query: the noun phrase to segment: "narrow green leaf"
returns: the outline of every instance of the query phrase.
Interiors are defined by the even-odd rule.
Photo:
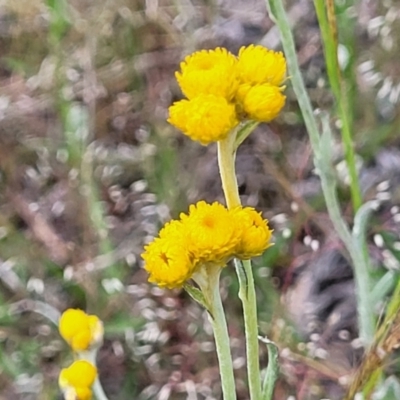
[[[380,302],[386,295],[392,291],[398,278],[398,272],[389,270],[382,277],[374,286],[371,293],[371,304],[376,304]]]
[[[211,311],[210,312],[211,308],[205,298],[201,290],[189,284],[184,284],[183,288],[184,288],[187,293],[197,302],[205,308],[210,314],[213,318]]]
[[[258,339],[267,345],[268,355],[268,366],[267,366],[262,388],[262,400],[272,400],[275,386],[277,379],[279,375],[279,367],[278,360],[279,350],[275,343],[266,338],[260,337]]]
[[[254,130],[259,124],[259,122],[250,120],[246,121],[239,125],[236,135],[234,147],[235,151],[243,142]]]
[[[245,270],[241,261],[235,258],[234,263],[239,282],[240,282],[240,296],[238,297],[245,296],[247,300],[248,296],[248,278]]]

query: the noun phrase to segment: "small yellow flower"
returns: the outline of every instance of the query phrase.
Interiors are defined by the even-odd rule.
[[[161,287],[173,288],[182,286],[184,282],[190,279],[196,265],[196,260],[193,254],[189,251],[183,225],[180,221],[170,221],[160,232],[158,237],[145,247],[145,252],[141,255],[145,262],[145,270],[150,274],[149,281],[155,283]]]
[[[247,207],[243,208],[237,208],[232,210],[233,217],[237,220],[237,225],[241,227],[241,235],[240,240],[235,250],[235,256],[240,259],[249,259],[261,255],[266,249],[272,245],[270,242],[272,233],[268,226],[268,221],[263,219],[262,215],[253,208],[251,207]]]
[[[268,83],[275,86],[281,86],[284,80],[286,73],[286,60],[281,52],[275,52],[260,45],[249,45],[251,46],[241,48],[239,52],[237,67],[239,79],[241,83],[253,85]]]
[[[102,344],[103,335],[104,331],[102,322],[96,315],[87,315],[84,311],[77,309],[67,309],[62,315],[59,322],[59,330],[61,335],[74,351],[82,351],[86,350],[91,346]]]
[[[229,103],[225,98],[212,95],[201,95],[191,100],[182,100],[174,103],[169,109],[170,118],[167,121],[179,129],[193,140],[198,141],[202,144],[206,145],[212,142],[218,141],[226,138],[230,131],[239,123],[236,114],[235,106]]]
[[[189,214],[181,214],[181,218],[184,223],[187,236],[190,242],[190,247],[193,254],[200,260],[199,263],[212,263],[224,266],[229,259],[233,256],[234,250],[240,239],[240,231],[236,224],[236,219],[232,218],[229,210],[219,203],[208,204],[204,201],[200,201],[195,205],[190,205]]]
[[[230,101],[234,96],[238,85],[236,74],[236,66],[237,60],[235,56],[223,48],[217,48],[213,50],[202,50],[194,53],[186,57],[184,61],[180,63],[181,72],[176,72],[176,77],[182,91],[189,100],[201,94],[210,94],[225,98]]]
[[[61,370],[59,377],[59,386],[63,392],[65,400],[88,400],[92,399],[92,392],[91,388],[97,376],[97,371],[96,367],[86,360],[79,360],[74,362],[67,368]]]
[[[266,83],[266,84],[251,86],[246,84],[239,87],[237,97],[242,109],[246,114],[247,118],[262,122],[268,122],[276,118],[284,106],[286,98],[282,93],[280,88]]]

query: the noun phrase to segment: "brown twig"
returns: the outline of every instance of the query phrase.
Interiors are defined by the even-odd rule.
[[[67,245],[59,236],[41,213],[37,211],[32,210],[28,201],[21,194],[8,190],[7,194],[15,210],[28,226],[36,239],[45,246],[49,253],[49,257],[56,263],[60,265],[65,265],[69,258],[69,250]]]

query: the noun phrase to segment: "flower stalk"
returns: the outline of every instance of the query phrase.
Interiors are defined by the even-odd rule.
[[[222,304],[219,288],[218,281],[217,284],[213,285],[213,294],[211,304],[211,309],[212,315],[210,315],[210,320],[213,328],[219,365],[223,395],[224,400],[235,400],[236,398],[235,382],[233,372],[233,368],[230,347],[230,343],[225,316]]]
[[[98,374],[97,374],[94,382],[92,386],[92,390],[96,400],[108,400],[108,398],[100,382]],[[78,353],[78,355],[79,359],[86,360],[90,362],[94,365],[96,365],[96,360],[98,348],[95,348],[91,350],[86,352]]]
[[[219,279],[221,268],[217,266],[209,266],[204,269],[202,274],[196,274],[193,279],[198,283],[205,298],[208,308],[210,322],[213,329],[219,365],[223,397],[224,400],[236,400],[236,394],[232,360],[230,346],[230,342],[225,315],[220,294],[219,283]]]
[[[235,170],[235,164],[236,152],[234,148],[236,135],[234,130],[227,138],[218,142],[218,161],[223,190],[228,208],[231,209],[240,205],[241,204],[238,189],[238,185]]]
[[[245,259],[241,265],[240,261],[235,259],[235,265],[239,283],[239,297],[242,301],[245,327],[247,367],[250,396],[251,400],[257,400],[261,399],[261,385],[259,361],[258,329],[256,296],[251,261]],[[240,200],[235,170],[235,150],[234,148],[236,136],[235,130],[225,140],[218,142],[218,159],[222,185],[228,208],[231,208],[240,205]]]
[[[251,261],[249,260],[245,260],[241,263],[239,260],[235,259],[235,266],[239,282],[239,297],[242,302],[245,327],[246,341],[247,361],[248,379],[250,395],[251,399],[256,400],[261,399],[261,383],[259,361],[258,325],[256,296]]]

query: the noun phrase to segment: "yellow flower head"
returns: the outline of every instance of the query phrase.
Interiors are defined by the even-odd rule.
[[[141,255],[145,262],[145,269],[150,274],[149,281],[155,283],[161,287],[173,288],[182,286],[185,281],[189,280],[196,266],[196,260],[193,254],[189,251],[183,225],[180,221],[170,221],[160,232],[157,238],[145,247],[145,252]]]
[[[166,224],[160,232],[158,237],[145,247],[145,252],[141,255],[145,262],[145,269],[150,274],[149,281],[168,288],[180,287],[188,280],[192,278],[196,280],[200,275],[209,274],[211,268],[221,268],[233,257],[248,259],[262,254],[264,250],[270,246],[271,233],[267,221],[263,219],[260,213],[249,207],[244,208],[240,207],[229,210],[219,203],[207,204],[203,200],[194,205],[190,205],[188,214],[182,213],[179,220],[174,220]]]
[[[276,86],[282,85],[286,74],[286,60],[281,52],[275,52],[260,45],[249,45],[251,46],[241,48],[239,52],[237,67],[238,75],[240,82],[245,84],[256,85],[267,83]]]
[[[182,131],[193,140],[198,141],[202,144],[206,145],[212,142],[218,141],[226,138],[230,131],[239,123],[236,115],[235,106],[229,103],[225,98],[212,95],[201,95],[190,100],[182,100],[174,103],[169,109],[170,118],[167,121]]]
[[[245,84],[240,86],[238,91],[237,98],[243,111],[246,113],[247,118],[262,122],[268,122],[276,118],[284,106],[286,98],[282,93],[279,87],[267,83],[265,84],[252,86]]]
[[[235,250],[236,251],[235,256],[240,259],[249,259],[261,255],[266,249],[272,245],[270,242],[272,233],[268,226],[268,221],[263,219],[261,214],[251,207],[247,207],[243,208],[237,208],[232,210],[233,216],[236,221],[237,225],[241,227],[241,235],[240,240]]]
[[[189,100],[201,94],[210,94],[231,100],[234,96],[237,88],[238,82],[236,76],[236,64],[237,60],[235,56],[223,48],[217,48],[213,50],[202,50],[194,53],[186,57],[184,61],[180,63],[181,72],[176,72],[176,77],[182,91]]]
[[[200,264],[209,262],[222,265],[222,266],[234,255],[234,250],[240,239],[240,231],[237,226],[235,220],[224,206],[216,202],[212,204],[208,204],[204,201],[200,201],[195,205],[190,205],[189,214],[181,214],[181,218],[184,224],[190,243],[190,247],[193,253],[200,260]]]
[[[90,400],[92,397],[92,392],[91,388],[97,376],[97,371],[96,367],[86,360],[78,360],[73,363],[67,368],[61,370],[59,377],[59,385],[64,394],[64,398],[67,400]]]
[[[96,315],[87,315],[84,311],[77,309],[67,309],[62,315],[59,321],[59,330],[61,335],[74,351],[81,351],[86,350],[91,346],[102,344],[103,335],[104,331],[102,322]]]

